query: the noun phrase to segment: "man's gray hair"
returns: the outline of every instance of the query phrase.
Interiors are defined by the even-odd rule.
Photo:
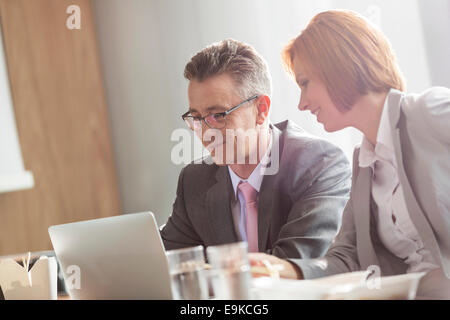
[[[245,43],[232,39],[226,39],[220,42],[211,44],[193,56],[185,68],[184,73],[184,77],[189,80],[196,80],[201,82],[211,77],[223,74],[229,74],[235,83],[238,93],[242,99],[246,99],[253,95],[260,94],[264,94],[270,97],[272,92],[271,82],[271,78],[267,64],[263,57],[251,46]]]

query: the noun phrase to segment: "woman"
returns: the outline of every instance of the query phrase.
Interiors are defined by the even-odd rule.
[[[421,283],[418,294],[427,297],[450,298],[450,90],[442,87],[431,88],[420,94],[406,94],[403,78],[388,40],[380,31],[363,17],[351,11],[332,10],[320,13],[314,17],[304,31],[287,45],[282,55],[286,68],[294,77],[301,90],[299,110],[313,113],[326,130],[331,132],[352,126],[362,132],[364,136],[360,147],[355,148],[353,163],[353,174],[351,195],[343,214],[341,229],[325,256],[319,259],[286,261],[263,254],[250,256],[252,264],[257,265],[266,259],[276,264],[284,264],[285,270],[282,276],[293,278],[308,279],[377,267],[383,276],[413,272],[427,272]]]

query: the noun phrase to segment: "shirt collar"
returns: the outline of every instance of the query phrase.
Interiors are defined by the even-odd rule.
[[[252,172],[248,179],[242,179],[227,165],[228,169],[232,183],[235,197],[237,194],[237,187],[240,182],[247,182],[258,192],[259,192],[265,172],[266,166],[269,162],[270,158],[270,153],[272,146],[273,135],[273,131],[271,129],[270,140],[269,145],[264,156]]]
[[[359,156],[359,167],[373,167],[374,162],[377,160],[386,160],[392,162],[394,165],[394,151],[392,139],[391,129],[389,119],[389,114],[388,109],[391,107],[399,107],[397,106],[390,106],[388,102],[389,101],[388,96],[392,93],[392,88],[385,100],[380,120],[379,128],[377,133],[376,144],[375,146],[364,136],[361,144]]]
[[[360,147],[358,162],[360,167],[364,168],[367,167],[372,167],[372,166],[376,159],[375,156],[374,148],[371,142],[364,136]]]
[[[397,106],[389,106],[387,96],[385,102],[380,120],[380,124],[376,139],[377,143],[375,147],[375,153],[382,159],[391,161],[393,159],[394,151],[391,128],[388,109],[392,107],[399,107]]]

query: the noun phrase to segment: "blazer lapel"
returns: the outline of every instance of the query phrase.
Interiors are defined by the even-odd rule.
[[[274,195],[276,190],[274,190],[276,177],[279,170],[282,148],[282,144],[280,144],[281,131],[276,127],[271,125],[272,131],[273,132],[272,139],[273,139],[270,154],[270,160],[267,166],[271,171],[266,170],[259,193],[258,204],[258,248],[260,252],[265,252],[267,249],[267,243],[268,243],[271,220],[274,213],[272,209]],[[274,162],[273,157],[278,157]],[[278,168],[272,167],[273,166],[278,166]]]
[[[206,198],[207,209],[209,220],[211,235],[211,245],[216,245],[237,242],[238,240],[235,232],[231,210],[230,195],[231,181],[226,166],[220,166],[217,171],[215,177],[217,182],[207,191]]]
[[[371,200],[371,191],[372,169],[367,167],[365,168],[359,168],[358,176],[357,176],[354,189],[357,192],[353,198],[352,201],[354,216],[357,241],[357,250],[361,268],[366,268],[371,265],[375,265],[379,266],[379,262],[373,247],[370,230],[371,214],[370,206]]]
[[[274,191],[274,185],[275,175],[270,175],[264,177],[259,194],[258,207],[258,248],[260,252],[265,252],[267,249],[267,244],[269,236],[270,225],[273,212],[272,207]]]
[[[439,247],[434,234],[427,217],[420,206],[414,194],[414,192],[408,179],[403,162],[403,156],[400,132],[401,102],[402,96],[399,92],[399,94],[391,96],[388,105],[389,116],[392,135],[392,139],[396,158],[399,181],[402,187],[408,212],[421,238],[427,249],[431,251],[433,256],[441,263],[441,256],[439,251]],[[424,190],[424,192],[428,192],[431,188],[428,190]],[[432,199],[431,195],[428,199]]]

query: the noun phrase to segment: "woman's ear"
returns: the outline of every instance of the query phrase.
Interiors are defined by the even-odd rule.
[[[268,117],[271,103],[270,98],[266,95],[262,95],[257,98],[257,108],[258,112],[257,117],[257,124],[261,125],[265,122]]]

